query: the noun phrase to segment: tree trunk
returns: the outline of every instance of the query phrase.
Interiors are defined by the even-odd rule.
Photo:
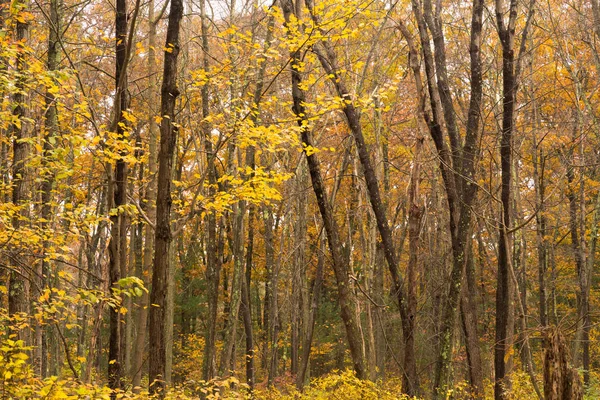
[[[148,172],[149,180],[145,196],[146,215],[151,222],[156,223],[156,187],[158,126],[155,119],[158,114],[156,107],[157,99],[155,88],[157,84],[156,73],[156,30],[159,18],[155,18],[155,5],[154,0],[150,0],[148,7],[149,32],[148,37],[148,53],[149,93],[148,104],[150,111],[148,118],[148,139],[149,143],[148,166]],[[149,294],[144,292],[140,301],[140,307],[136,323],[138,330],[135,343],[131,375],[132,379],[132,385],[134,393],[138,393],[141,388],[141,382],[146,344],[149,300]],[[146,285],[148,280],[143,278],[151,271],[153,260],[155,231],[148,223],[144,229],[143,273],[141,277]]]
[[[221,264],[217,234],[217,217],[214,211],[209,211],[206,218],[207,226],[207,238],[206,277],[208,289],[208,307],[207,326],[205,336],[205,349],[203,357],[202,378],[207,382],[214,378],[216,370],[216,340],[217,318]],[[201,90],[202,108],[202,128],[207,160],[208,181],[211,188],[216,185],[217,179],[215,164],[216,153],[211,142],[211,127],[207,120],[210,114],[209,109],[209,85],[205,84]],[[203,56],[202,60],[204,70],[209,71],[208,20],[206,9],[206,0],[200,0],[201,16],[201,29]],[[214,195],[214,189],[210,189],[208,195]]]
[[[269,303],[265,305],[265,312],[268,317],[268,324],[265,325],[266,333],[265,350],[268,365],[266,365],[268,377],[268,385],[272,386],[277,375],[278,359],[278,346],[277,339],[279,327],[277,296],[277,263],[275,259],[274,237],[273,233],[274,227],[274,222],[273,213],[269,206],[265,206],[263,211],[265,254],[265,265],[268,272]]]
[[[324,255],[325,247],[324,240],[319,240],[315,247],[316,247],[318,254],[317,268],[312,290],[311,305],[308,322],[306,320],[307,328],[307,333],[304,342],[302,346],[303,352],[296,383],[299,390],[302,391],[307,382],[311,349],[314,331],[314,327],[320,302],[321,290],[323,283]]]
[[[179,93],[176,80],[177,74],[177,59],[179,51],[179,38],[180,24],[183,13],[183,0],[171,0],[166,39],[164,58],[163,81],[161,89],[161,102],[160,147],[158,158],[158,169],[156,210],[157,216],[156,224],[154,261],[150,297],[149,328],[149,373],[150,393],[165,397],[165,369],[166,363],[165,318],[167,279],[171,259],[169,250],[172,242],[171,221],[170,215],[171,207],[171,190],[173,161],[178,130],[174,123],[175,113],[175,103]]]
[[[404,292],[402,278],[398,270],[398,263],[394,248],[391,229],[390,229],[379,191],[378,182],[365,141],[363,136],[359,113],[354,106],[350,95],[339,72],[335,53],[329,42],[325,41],[319,43],[324,48],[314,47],[315,51],[323,68],[334,85],[337,93],[344,100],[343,109],[349,127],[352,132],[365,179],[370,202],[376,219],[378,228],[383,245],[384,253],[392,279],[402,321],[402,326],[405,349],[405,362],[403,374],[403,392],[410,396],[418,395],[419,388],[414,350],[414,322],[415,315],[410,315]],[[318,25],[318,19],[313,9],[312,0],[306,0],[305,2],[315,23]]]
[[[333,215],[331,205],[327,200],[327,196],[321,173],[319,161],[316,154],[308,155],[305,151],[312,183],[320,212],[324,224],[332,259],[333,267],[338,287],[338,298],[341,311],[341,315],[345,328],[354,368],[358,378],[363,380],[367,377],[362,350],[359,325],[355,317],[353,304],[356,300],[349,287],[348,272],[348,262],[343,255],[338,225]],[[312,136],[308,126],[306,111],[304,104],[306,96],[300,87],[302,82],[301,74],[294,66],[299,64],[301,55],[298,50],[291,53],[291,64],[293,111],[297,119],[298,126],[300,127],[301,139],[304,145],[313,146]],[[288,0],[282,4],[287,26],[294,9],[292,2]]]
[[[583,241],[585,232],[581,231],[579,223],[580,217],[579,212],[580,202],[582,199],[577,197],[575,177],[573,167],[569,164],[567,171],[568,186],[566,189],[569,202],[569,223],[571,240],[571,244],[574,256],[578,279],[578,316],[577,329],[573,354],[574,365],[579,365],[581,360],[583,360],[584,377],[589,381],[589,336],[586,341],[584,333],[589,334],[589,284],[588,279],[586,253]],[[574,163],[573,154],[567,162]],[[582,350],[582,356],[579,355],[580,349]]]
[[[463,282],[463,287],[461,295],[461,312],[467,357],[470,384],[473,390],[473,398],[478,399],[483,397],[484,392],[484,388],[483,384],[484,376],[477,324],[478,319],[476,307],[478,290],[476,285],[475,266],[471,244],[469,246],[467,260],[465,264],[465,280],[466,286]]]
[[[122,277],[127,263],[127,256],[126,215],[120,207],[126,204],[127,200],[126,194],[127,180],[127,164],[122,157],[125,155],[121,151],[109,178],[109,196],[111,220],[111,236],[109,244],[109,286],[112,290]],[[115,72],[115,86],[116,90],[114,112],[114,121],[113,125],[120,140],[125,140],[123,126],[126,121],[122,114],[128,109],[127,76],[126,68],[127,60],[127,5],[125,0],[116,1],[115,28],[116,57]],[[116,398],[116,391],[122,387],[122,330],[119,307],[109,307],[109,341],[108,374],[109,386],[113,391],[110,398]]]
[[[230,298],[229,313],[224,332],[224,339],[223,348],[219,365],[219,376],[223,377],[233,372],[230,370],[231,360],[235,357],[234,348],[236,340],[236,330],[238,322],[238,315],[242,298],[242,288],[245,277],[243,269],[244,267],[244,248],[243,244],[244,230],[244,206],[243,202],[239,202],[234,206],[232,251],[234,264]]]
[[[514,45],[514,35],[516,19],[516,2],[511,0],[509,23],[505,28],[502,0],[496,0],[496,18],[502,47],[503,73],[503,90],[502,127],[500,148],[501,164],[501,215],[498,234],[498,259],[496,301],[496,327],[494,351],[494,369],[495,373],[494,392],[496,400],[505,399],[510,385],[510,372],[509,368],[511,357],[509,352],[512,345],[512,328],[509,320],[511,312],[512,290],[509,267],[512,236],[509,232],[511,226],[512,208],[512,162],[514,113],[516,97],[516,87]]]
[[[27,136],[26,128],[28,124],[24,119],[26,115],[25,92],[24,78],[17,79],[12,100],[14,107],[11,115],[18,123],[12,123],[10,128],[12,132],[13,140],[12,191],[12,203],[17,209],[11,222],[14,231],[18,231],[21,225],[20,218],[26,213],[22,207],[27,198],[26,191],[27,170],[26,161],[28,153],[28,143],[24,140]],[[8,310],[9,316],[19,313],[28,313],[29,309],[28,302],[28,293],[29,289],[28,274],[20,264],[20,260],[14,259],[11,263],[13,267],[9,274],[8,301]],[[16,58],[16,70],[21,73],[26,67],[26,62],[24,58],[24,51],[28,38],[28,24],[17,19],[16,26],[16,40],[18,44],[19,52]],[[30,345],[29,336],[24,328],[17,332],[19,339],[24,340],[26,345]],[[24,6],[24,3],[17,2],[13,6]],[[20,249],[16,249],[15,253],[20,253]]]
[[[438,354],[435,368],[433,396],[435,400],[444,395],[450,376],[454,329],[466,259],[467,237],[471,224],[471,208],[476,192],[476,186],[471,183],[475,177],[476,160],[480,152],[479,145],[479,136],[480,110],[482,98],[481,36],[482,28],[483,0],[475,1],[472,9],[470,43],[469,48],[470,57],[471,89],[466,133],[461,150],[456,131],[454,110],[446,76],[445,46],[442,25],[437,9],[434,21],[431,1],[425,1],[425,7],[417,0],[412,0],[413,12],[416,18],[425,70],[431,113],[426,109],[424,95],[420,100],[420,112],[427,125],[439,158],[439,165],[445,188],[448,205],[449,223],[453,259],[448,296],[442,311],[439,333]],[[416,48],[407,29],[401,23],[400,28],[408,42],[411,53],[410,61],[419,93],[423,93]],[[435,60],[432,52],[427,25],[434,35]],[[450,151],[444,138],[442,127],[445,123],[447,128],[450,145]]]
[[[544,178],[545,166],[545,158],[542,147],[538,145],[536,137],[533,137],[535,150],[533,158],[534,164],[533,177],[535,189],[536,208],[537,212],[536,217],[536,238],[537,250],[538,272],[539,312],[540,325],[545,328],[548,324],[546,277],[546,272],[548,269],[548,262],[546,234],[547,219],[545,213],[545,182]]]
[[[44,123],[45,133],[44,137],[42,165],[48,168],[53,155],[54,145],[58,133],[58,114],[55,95],[48,89],[44,97],[44,105],[46,110],[44,114]],[[50,0],[48,40],[47,65],[48,71],[56,71],[59,65],[58,32],[60,32],[60,10],[59,0]],[[52,170],[47,170],[41,186],[41,215],[42,221],[41,226],[42,232],[47,229],[52,218],[52,191],[54,184],[54,174]],[[47,357],[48,334],[52,331],[44,327],[38,327],[36,334],[36,358],[39,358],[40,377],[46,377],[48,372]],[[40,278],[39,287],[43,290],[48,284],[51,272],[49,262],[45,258],[49,244],[46,240],[43,244],[44,254],[38,273]]]
[[[246,368],[246,383],[248,384],[250,391],[254,391],[255,377],[254,348],[250,290],[251,288],[251,274],[253,262],[254,236],[254,216],[255,210],[254,206],[250,206],[248,217],[248,234],[245,265],[245,272],[242,284],[242,297],[243,317],[246,340],[246,358],[245,362]]]
[[[525,25],[521,35],[521,42],[517,58],[515,54],[515,35],[518,4],[516,0],[510,0],[507,24],[505,20],[504,0],[495,0],[496,23],[502,51],[502,79],[503,84],[502,93],[503,99],[501,137],[500,144],[501,168],[501,196],[502,209],[499,228],[497,285],[496,292],[496,338],[494,352],[494,367],[495,371],[494,394],[497,400],[506,398],[507,394],[506,390],[510,387],[510,371],[512,367],[512,358],[509,352],[511,348],[514,323],[512,301],[513,284],[511,277],[514,273],[512,269],[510,251],[512,243],[512,235],[510,230],[512,215],[512,163],[513,141],[516,100],[522,57],[525,52],[528,34],[533,14],[535,0],[530,1]]]

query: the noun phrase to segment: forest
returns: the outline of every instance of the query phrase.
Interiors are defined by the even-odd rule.
[[[600,398],[600,284],[598,250],[600,219],[600,0],[0,0],[0,398],[5,399],[495,399],[579,400]]]

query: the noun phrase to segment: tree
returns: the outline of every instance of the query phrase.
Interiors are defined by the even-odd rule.
[[[296,117],[309,169],[311,180],[325,229],[332,258],[332,263],[338,287],[338,298],[341,310],[341,314],[346,330],[346,334],[352,357],[355,372],[360,379],[364,379],[366,375],[363,357],[361,353],[358,324],[352,309],[353,296],[349,289],[347,261],[343,255],[339,235],[339,229],[332,214],[331,206],[328,201],[324,186],[318,159],[316,154],[309,154],[306,149],[311,148],[313,144],[306,115],[305,103],[305,94],[301,88],[302,78],[298,67],[293,67],[300,64],[300,54],[298,50],[291,54],[292,63],[291,63],[293,110]],[[290,18],[295,10],[291,1],[287,1],[282,5],[288,29],[290,29]]]
[[[175,119],[175,102],[179,93],[177,85],[177,59],[179,52],[179,37],[180,25],[183,13],[183,4],[181,0],[171,0],[166,39],[161,94],[160,148],[158,158],[158,164],[155,243],[154,262],[152,274],[152,286],[150,294],[149,333],[150,344],[149,349],[150,356],[149,361],[150,392],[165,396],[165,366],[166,362],[165,321],[167,274],[171,260],[169,251],[172,241],[171,218],[171,198],[172,166],[178,129]]]
[[[466,132],[463,141],[458,135],[455,112],[448,81],[444,38],[440,16],[441,10],[437,9],[434,17],[431,1],[425,0],[422,5],[420,1],[413,1],[413,11],[417,22],[431,110],[431,114],[424,113],[425,119],[439,158],[439,167],[443,180],[447,199],[453,260],[448,297],[444,307],[439,332],[439,351],[435,369],[434,394],[437,399],[443,392],[449,378],[452,349],[453,332],[462,282],[462,272],[465,266],[468,246],[468,232],[470,232],[472,207],[477,187],[475,183],[476,161],[479,156],[480,120],[483,92],[483,87],[481,55],[483,1],[475,1],[472,8],[469,51],[470,57],[470,99],[467,115]],[[435,60],[431,49],[429,31],[431,31],[435,48]],[[443,128],[444,122],[447,130],[447,140],[444,136]]]

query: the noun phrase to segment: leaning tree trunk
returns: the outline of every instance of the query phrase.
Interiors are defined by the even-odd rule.
[[[415,315],[410,315],[406,297],[404,291],[402,277],[398,269],[398,262],[386,213],[380,194],[376,175],[362,131],[359,114],[354,105],[350,94],[346,88],[337,65],[336,54],[328,41],[322,41],[319,46],[313,47],[321,64],[334,86],[339,96],[344,99],[343,110],[349,127],[355,140],[356,147],[366,183],[369,198],[376,220],[383,246],[384,253],[392,279],[397,300],[401,315],[405,354],[403,369],[403,392],[410,396],[417,395],[419,391],[419,387],[416,366],[416,357],[414,351],[414,324],[409,321],[414,321]],[[305,0],[306,4],[316,25],[320,24],[313,8],[312,0]]]
[[[334,217],[331,205],[328,201],[317,154],[309,154],[304,151],[307,160],[313,188],[324,225],[332,258],[332,262],[338,288],[338,297],[342,320],[344,324],[354,368],[359,380],[367,377],[362,350],[362,344],[359,323],[354,312],[354,304],[355,298],[350,289],[348,277],[348,263],[342,252],[341,241],[339,235],[339,229]],[[300,62],[301,57],[300,50],[291,53],[291,64],[293,111],[299,127],[302,143],[308,147],[313,147],[312,135],[308,127],[307,116],[305,106],[305,93],[301,88],[302,78],[297,66]],[[282,5],[286,21],[286,27],[290,25],[290,18],[294,10],[291,0],[285,0]]]

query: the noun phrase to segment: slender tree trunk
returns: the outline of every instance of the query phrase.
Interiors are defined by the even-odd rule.
[[[269,386],[272,386],[277,375],[278,357],[278,346],[277,339],[279,319],[278,320],[277,287],[277,262],[275,259],[274,222],[273,213],[269,206],[265,206],[263,211],[265,252],[265,262],[268,273],[269,293],[269,302],[265,309],[265,313],[267,313],[269,324],[265,325],[267,330],[266,334],[267,340],[265,343],[265,351],[267,354],[267,359],[268,363],[267,367],[268,381]]]
[[[478,319],[476,307],[477,301],[477,288],[476,284],[475,267],[471,245],[469,245],[467,260],[465,264],[465,280],[466,286],[463,282],[463,287],[461,295],[461,312],[463,328],[465,339],[468,367],[470,384],[473,389],[473,398],[478,399],[483,397],[484,391],[483,382],[484,378],[478,330]]]
[[[295,253],[292,274],[292,298],[291,321],[291,374],[297,377],[300,366],[300,345],[302,333],[303,303],[303,290],[302,286],[305,280],[305,253],[306,221],[306,197],[303,192],[305,182],[304,165],[301,160],[297,170],[297,183],[295,187],[298,194],[297,201],[297,219],[294,225],[294,239]]]
[[[504,117],[501,145],[502,191],[501,197],[502,205],[501,221],[499,229],[497,290],[496,295],[496,333],[495,356],[495,399],[505,399],[504,393],[507,388],[508,383],[507,379],[510,372],[506,370],[506,355],[512,344],[510,338],[512,334],[509,330],[509,320],[512,292],[508,268],[510,239],[508,231],[511,219],[511,195],[512,139],[512,112],[504,112],[503,115],[510,115],[510,117]],[[514,100],[511,94],[504,93],[504,107],[511,107]],[[509,79],[511,87],[514,82]]]
[[[127,262],[126,215],[119,208],[126,204],[127,170],[127,164],[123,158],[124,154],[120,154],[113,171],[111,171],[109,179],[109,197],[111,216],[111,235],[109,245],[109,288],[113,288],[121,278]],[[116,133],[120,139],[124,140],[124,122],[123,113],[128,109],[127,76],[126,72],[127,44],[127,5],[125,0],[118,0],[116,4],[115,25],[116,58],[115,71],[115,86],[116,90],[114,114]],[[116,390],[121,389],[122,367],[122,330],[119,307],[109,307],[109,341],[108,374],[109,386],[113,391],[110,398],[116,398]]]
[[[344,101],[343,110],[349,127],[352,132],[365,179],[370,202],[376,218],[378,228],[383,245],[384,253],[392,278],[401,316],[405,350],[403,380],[403,392],[410,396],[419,394],[419,388],[414,350],[414,334],[412,321],[414,321],[415,315],[410,315],[404,292],[402,278],[398,270],[398,263],[392,239],[392,233],[388,222],[379,191],[378,182],[365,141],[363,136],[359,113],[354,106],[350,95],[339,72],[335,53],[329,42],[324,41],[319,44],[324,48],[314,47],[315,51],[323,68],[334,85],[338,94]],[[318,19],[313,9],[312,0],[305,0],[314,22],[318,25]]]
[[[494,389],[495,399],[500,400],[506,398],[510,383],[510,366],[513,360],[509,352],[512,345],[512,328],[511,319],[512,295],[513,287],[510,276],[510,249],[512,242],[512,236],[509,231],[512,217],[512,164],[514,116],[517,88],[517,79],[515,57],[515,35],[517,12],[517,0],[510,0],[508,24],[505,23],[503,0],[496,0],[496,20],[502,51],[503,105],[502,110],[502,125],[500,145],[501,167],[501,215],[498,233],[498,259],[496,301],[496,325],[494,353],[494,368],[495,372]]]
[[[246,340],[246,358],[245,362],[246,368],[246,382],[252,392],[254,390],[255,378],[254,349],[254,342],[252,321],[251,300],[250,294],[251,284],[251,276],[253,261],[254,239],[254,216],[255,210],[254,206],[250,206],[248,217],[248,234],[245,264],[245,272],[242,284],[242,297],[243,317]]]
[[[355,371],[359,379],[365,379],[367,374],[362,353],[359,325],[355,317],[353,304],[356,300],[349,287],[348,274],[348,262],[342,253],[341,241],[339,237],[339,229],[333,216],[331,204],[327,200],[327,196],[320,168],[319,161],[316,154],[309,155],[305,152],[307,159],[311,180],[325,229],[332,258],[333,267],[338,287],[338,298],[341,311],[341,315],[346,331],[347,339]],[[305,94],[300,88],[302,81],[301,74],[293,65],[299,65],[301,53],[295,50],[291,55],[291,65],[293,110],[300,128],[302,142],[307,146],[313,146],[312,136],[308,126],[305,105]],[[282,5],[287,25],[294,10],[293,4],[289,0],[285,0]]]
[[[475,179],[476,161],[480,153],[479,144],[480,111],[482,99],[482,77],[481,54],[483,0],[474,1],[472,9],[469,51],[470,56],[471,89],[464,143],[461,149],[456,127],[453,102],[450,94],[446,72],[445,47],[439,2],[434,19],[431,1],[426,0],[423,6],[419,0],[412,0],[413,9],[417,22],[431,109],[431,113],[425,109],[424,99],[421,103],[421,112],[427,124],[439,157],[439,165],[445,188],[449,214],[449,229],[452,242],[452,252],[453,258],[448,297],[443,308],[439,332],[438,355],[435,368],[433,397],[437,399],[444,395],[451,373],[452,348],[455,322],[459,301],[468,240],[467,235],[471,225],[471,209],[477,187],[471,183]],[[420,69],[416,67],[416,51],[412,50],[411,62],[417,84],[420,80]],[[431,47],[428,27],[432,31],[435,50],[435,61]],[[450,150],[443,134],[444,123],[447,129]],[[409,42],[410,34],[403,34]],[[403,33],[408,30],[400,26]]]
[[[303,352],[296,383],[298,389],[302,391],[308,378],[310,355],[314,331],[314,327],[320,301],[321,290],[323,283],[324,256],[325,248],[324,240],[319,240],[316,246],[318,254],[317,258],[318,258],[315,278],[312,289],[311,303],[309,317],[310,320],[306,321],[307,327],[307,333],[304,342],[302,346]]]
[[[208,212],[206,217],[207,223],[207,260],[208,306],[207,327],[205,337],[205,349],[203,357],[202,378],[207,382],[214,378],[216,369],[216,340],[217,318],[221,265],[218,248],[217,219],[215,212]],[[207,158],[208,181],[211,188],[215,187],[217,180],[217,175],[215,167],[215,160],[216,156],[211,139],[211,129],[207,119],[210,115],[209,108],[209,85],[205,84],[201,90],[203,124],[202,128]],[[208,17],[206,13],[206,0],[200,0],[201,16],[201,29],[203,56],[203,69],[208,72],[209,66],[208,23]],[[210,189],[209,195],[215,194],[214,189]]]
[[[542,146],[538,145],[536,136],[534,136],[534,164],[533,177],[535,189],[536,209],[537,209],[536,220],[536,238],[537,250],[538,272],[539,312],[540,325],[544,327],[548,325],[546,274],[548,268],[548,262],[546,232],[547,220],[545,213],[545,182],[544,178],[545,166],[545,159]]]
[[[49,162],[53,156],[54,144],[58,133],[58,119],[56,99],[52,91],[47,90],[44,97],[45,112],[44,117],[44,138],[42,163],[44,167],[49,168]],[[47,65],[48,71],[57,71],[59,63],[59,53],[58,32],[60,32],[60,7],[59,0],[50,0],[48,40]],[[54,172],[47,169],[41,187],[41,215],[42,221],[41,226],[42,232],[47,229],[52,218],[52,191],[54,184]],[[47,356],[48,334],[52,331],[44,327],[38,327],[36,334],[36,358],[39,358],[40,376],[46,377],[48,371]],[[43,242],[44,254],[38,273],[40,278],[39,286],[42,290],[47,286],[50,275],[50,263],[45,258],[48,242]]]
[[[11,128],[13,140],[12,188],[12,203],[17,209],[12,220],[12,227],[14,231],[19,231],[21,224],[20,218],[26,213],[21,207],[27,198],[26,191],[27,169],[26,162],[28,151],[28,143],[24,140],[27,136],[26,128],[28,124],[24,119],[26,115],[26,108],[25,83],[23,78],[19,78],[16,83],[14,94],[12,99],[14,106],[12,114],[17,123],[12,123]],[[18,263],[23,260],[12,260],[13,268],[9,274],[8,303],[8,311],[10,316],[20,313],[28,313],[29,309],[28,302],[28,293],[29,283],[27,279],[29,273]],[[21,73],[26,68],[25,47],[28,40],[28,24],[17,19],[16,26],[16,39],[19,51],[16,61],[16,70]],[[24,340],[27,345],[31,344],[27,331],[23,329],[17,332],[19,338]],[[18,2],[13,6],[24,6],[23,2]]]
[[[244,204],[240,202],[234,206],[232,250],[233,256],[233,275],[232,279],[229,312],[224,332],[224,338],[223,349],[219,365],[219,376],[223,377],[233,372],[228,370],[230,370],[231,361],[235,354],[234,347],[236,340],[236,332],[238,321],[238,315],[242,299],[242,288],[245,277],[243,269],[244,267],[244,248],[243,244],[244,230]]]
[[[161,90],[161,103],[160,148],[158,158],[158,175],[157,184],[155,248],[151,290],[150,294],[149,333],[150,344],[149,349],[149,373],[150,393],[165,397],[165,370],[166,364],[165,319],[167,288],[167,278],[171,259],[169,250],[172,242],[171,221],[171,190],[173,161],[178,130],[174,122],[175,114],[175,103],[179,93],[177,85],[177,59],[179,51],[179,37],[180,25],[183,13],[183,0],[171,0],[167,31],[165,48],[170,50],[164,52],[163,80]]]
[[[583,360],[583,370],[587,372],[589,381],[589,342],[584,339],[584,332],[589,322],[589,302],[588,295],[589,291],[586,272],[587,268],[586,255],[585,249],[583,243],[583,238],[584,232],[581,231],[579,223],[580,216],[579,213],[580,200],[577,195],[574,170],[573,166],[569,165],[567,171],[568,186],[566,190],[569,203],[569,222],[571,241],[574,256],[578,279],[579,289],[577,294],[578,300],[578,316],[577,329],[573,354],[573,361],[575,365],[580,365],[581,360]],[[573,158],[567,162],[574,162]],[[580,355],[580,349],[582,349],[582,355]]]
[[[245,278],[242,283],[242,307],[244,326],[246,337],[246,379],[251,391],[254,389],[255,377],[254,348],[251,303],[251,274],[253,254],[254,236],[254,220],[255,208],[252,204],[248,210],[248,237],[246,253],[246,257]],[[261,63],[254,93],[253,108],[251,116],[251,120],[254,125],[258,122],[260,112],[259,107],[264,85],[264,78],[267,64],[267,58]],[[266,52],[270,48],[273,36],[274,15],[270,15],[267,28],[263,51]],[[246,151],[246,164],[251,170],[255,170],[255,151],[254,146],[249,146]]]
[[[146,215],[151,222],[156,223],[156,189],[158,126],[155,119],[158,115],[156,89],[158,84],[156,76],[156,30],[159,19],[155,17],[155,0],[150,0],[148,7],[149,32],[148,37],[148,56],[149,90],[148,105],[150,112],[148,118],[148,139],[149,143],[148,166],[148,172],[149,180],[145,196]],[[144,292],[140,301],[141,305],[137,318],[136,324],[138,329],[134,347],[134,356],[131,373],[132,379],[132,385],[134,393],[138,393],[141,388],[141,382],[146,344],[149,300],[149,294]],[[146,224],[144,230],[143,272],[142,277],[144,284],[148,283],[144,277],[152,268],[154,248],[154,239],[155,233],[152,226]]]
[[[420,170],[421,166],[421,162],[420,158],[423,144],[423,138],[419,135],[416,140],[416,143],[408,196],[408,220],[409,242],[409,260],[406,274],[407,278],[407,308],[408,320],[402,323],[408,325],[403,331],[409,335],[403,339],[405,345],[404,354],[404,368],[411,367],[416,368],[415,340],[414,336],[416,315],[417,311],[417,274],[419,261],[418,257],[420,234],[421,219],[423,214],[423,210],[419,203]],[[410,375],[406,374],[402,386],[416,386],[405,392],[411,391],[409,395],[416,395],[419,387],[415,385],[417,379],[415,370],[413,379],[413,383],[409,381]]]

